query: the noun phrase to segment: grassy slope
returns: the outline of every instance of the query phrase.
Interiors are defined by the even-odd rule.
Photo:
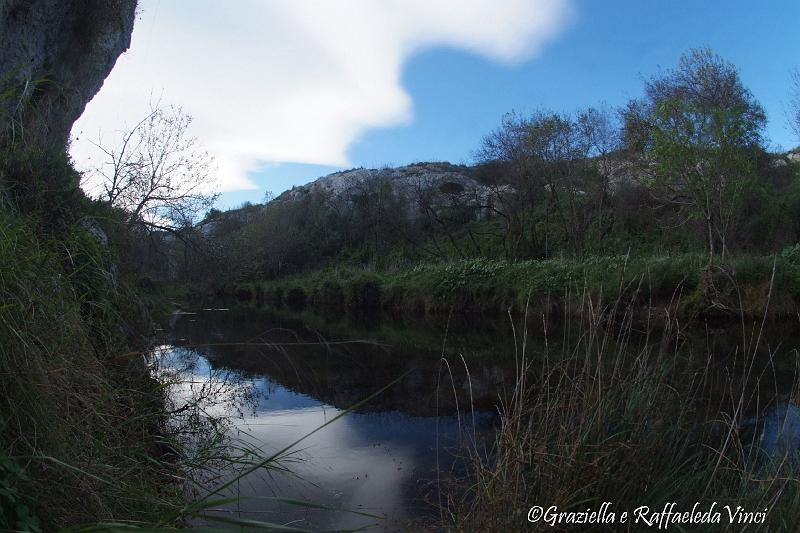
[[[0,205],[0,529],[55,531],[58,527],[111,519],[138,520],[153,518],[166,505],[181,501],[173,484],[164,483],[170,467],[162,432],[165,420],[162,391],[149,374],[137,349],[136,333],[147,328],[147,315],[138,300],[114,274],[112,253],[81,226],[81,202],[62,208],[67,217],[45,221],[42,214],[56,215],[56,209],[29,210],[25,217],[9,204]],[[29,169],[45,169],[35,157],[26,162]],[[0,174],[9,184],[8,164]],[[71,172],[68,164],[60,170]]]

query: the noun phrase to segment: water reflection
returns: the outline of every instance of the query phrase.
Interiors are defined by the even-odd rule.
[[[764,418],[760,441],[761,447],[767,454],[773,456],[796,455],[800,447],[800,407],[790,404],[779,404],[768,412]]]
[[[783,463],[793,463],[793,468],[800,467],[800,407],[791,403],[781,402],[766,409],[757,416],[746,418],[740,425],[740,429],[743,433],[745,442],[749,442],[747,457],[749,461],[754,462],[758,469],[771,469]]]
[[[467,337],[455,327],[446,325],[428,332],[420,328],[404,329],[387,339],[385,330],[366,329],[348,330],[339,325],[328,331],[311,326],[305,321],[265,312],[257,313],[247,310],[232,312],[203,311],[197,314],[193,323],[184,316],[173,317],[172,340],[174,344],[199,350],[212,367],[234,368],[245,374],[265,375],[289,388],[341,409],[350,408],[399,376],[409,373],[407,378],[366,405],[360,407],[358,411],[385,411],[398,410],[412,415],[435,416],[469,410],[474,406],[481,410],[493,410],[499,396],[514,379],[513,343],[508,336],[489,334],[473,327],[461,331],[473,331],[473,336]],[[484,350],[490,348],[504,357],[486,357]],[[442,358],[442,340],[447,335],[447,357]]]
[[[514,338],[507,320],[491,323],[472,318],[462,323],[429,321],[408,326],[393,320],[335,317],[289,316],[248,309],[211,309],[173,315],[167,344],[160,351],[159,361],[162,371],[173,374],[173,411],[196,422],[182,406],[199,406],[199,412],[226,422],[243,443],[259,450],[260,456],[272,455],[345,411],[401,375],[408,376],[378,397],[306,439],[280,462],[281,469],[255,472],[240,481],[225,494],[242,496],[242,501],[217,512],[301,527],[331,529],[370,526],[391,530],[414,530],[419,517],[436,512],[440,487],[465,474],[464,449],[478,449],[481,454],[494,432],[497,402],[513,387],[517,364]],[[743,381],[748,400],[742,411],[749,416],[779,395],[787,401],[798,353],[767,350],[762,362],[753,364],[736,350],[737,336],[707,329],[695,338],[683,335],[674,348],[676,363],[688,367],[687,375],[703,376],[699,399],[711,406],[720,403],[733,375],[749,374],[758,378]],[[754,445],[774,456],[800,448],[800,408],[785,401],[740,426],[752,432]],[[569,330],[555,332],[546,343],[540,335],[527,338],[526,348],[530,357],[541,357],[543,353],[585,356],[572,350]],[[324,506],[386,516],[386,521],[353,513],[304,508],[288,503],[286,499],[301,500]],[[631,354],[640,353],[635,343],[660,343],[658,335],[626,338]],[[230,469],[221,468],[208,487],[217,486],[233,475]],[[787,329],[764,336],[779,347],[787,337]],[[702,406],[698,406],[698,420],[705,421]]]
[[[173,410],[182,414],[184,405],[199,405],[206,415],[228,420],[235,436],[267,458],[318,428],[410,368],[418,369],[384,397],[380,397],[306,438],[278,463],[279,469],[259,470],[241,480],[224,494],[241,496],[241,500],[217,513],[303,527],[338,529],[370,526],[390,530],[409,530],[408,522],[435,511],[440,484],[465,474],[464,444],[473,449],[493,433],[495,413],[469,409],[466,400],[453,401],[453,394],[479,379],[501,379],[506,370],[475,370],[476,378],[467,377],[464,369],[448,372],[446,387],[435,387],[440,357],[430,353],[400,354],[375,343],[323,343],[267,320],[247,325],[235,321],[227,324],[222,312],[206,311],[177,317],[172,324],[173,343],[159,348],[159,371],[172,379]],[[329,507],[383,516],[385,520],[350,512],[334,512],[293,505],[285,500],[302,500]],[[232,475],[232,471],[221,471],[217,486]]]
[[[168,407],[173,425],[192,423],[184,418],[202,416],[215,420],[224,420],[234,416],[239,417],[244,416],[243,408],[252,407],[257,398],[257,392],[252,381],[248,380],[237,370],[212,365],[200,351],[171,345],[161,345],[152,350],[153,361],[156,377],[167,386]]]
[[[257,497],[265,495],[265,489],[284,498],[297,499],[386,516],[388,524],[400,525],[426,510],[426,499],[436,499],[431,473],[436,470],[437,429],[441,440],[438,444],[445,447],[455,445],[458,429],[456,420],[413,417],[396,412],[385,413],[353,414],[341,419],[309,437],[291,457],[291,474],[277,473],[263,483],[250,481],[242,486],[240,494],[246,498],[237,510],[247,514],[268,514],[271,521],[302,520],[308,524],[332,529],[358,527],[374,523],[374,519],[349,513],[328,513],[324,517],[317,511],[302,510],[286,504],[266,505]],[[281,449],[339,414],[340,410],[323,405],[308,407],[273,409],[263,405],[256,416],[242,423],[252,441],[268,443],[261,449],[268,454]],[[443,453],[440,460],[452,464],[452,457]]]

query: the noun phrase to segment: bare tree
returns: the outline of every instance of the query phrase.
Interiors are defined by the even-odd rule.
[[[173,232],[191,225],[202,212],[210,208],[217,197],[213,190],[212,157],[200,147],[197,138],[189,135],[189,127],[193,119],[178,106],[161,106],[157,104],[151,106],[150,113],[131,129],[122,133],[116,144],[110,147],[100,142],[94,144],[106,156],[106,161],[95,172],[101,178],[103,192],[100,197],[113,206],[124,210],[129,213],[128,225]]]
[[[527,254],[549,257],[561,243],[576,253],[581,253],[588,228],[604,208],[608,190],[608,177],[611,168],[610,159],[618,144],[615,126],[606,110],[588,107],[574,116],[546,111],[536,111],[528,117],[511,114],[504,116],[500,127],[485,138],[475,158],[480,162],[498,164],[505,170],[514,194],[496,194],[516,256],[523,248]],[[554,236],[559,242],[550,242]]]
[[[540,233],[535,215],[535,208],[544,203],[543,181],[537,171],[535,159],[528,141],[531,119],[511,111],[502,117],[500,126],[482,139],[481,145],[474,155],[475,160],[481,164],[494,164],[504,175],[513,191],[513,195],[501,190],[499,182],[494,185],[496,200],[495,213],[503,218],[505,229],[503,244],[506,255],[510,257],[518,257],[522,255],[540,255],[541,244]],[[546,244],[542,252],[546,256]]]

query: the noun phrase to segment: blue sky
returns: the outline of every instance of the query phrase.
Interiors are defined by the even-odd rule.
[[[231,2],[226,13],[227,29],[219,23],[219,3],[199,2],[189,20],[179,0],[143,0],[130,52],[122,57],[97,99],[88,107],[84,125],[108,129],[119,103],[160,88],[168,97],[175,95],[196,118],[199,134],[224,165],[219,207],[233,207],[245,201],[262,201],[266,190],[277,193],[342,168],[395,165],[434,160],[468,163],[482,136],[496,127],[502,114],[511,110],[526,112],[539,108],[569,112],[586,105],[619,105],[641,94],[643,79],[677,63],[680,54],[688,48],[708,46],[738,67],[744,82],[766,109],[769,119],[767,135],[775,148],[790,148],[800,143],[785,126],[784,107],[789,95],[791,68],[800,67],[800,1],[707,1],[472,0],[448,0],[360,2],[356,0],[271,0],[267,2]],[[231,64],[236,76],[244,79],[234,85],[217,72]],[[223,51],[239,41],[242,48]],[[241,84],[241,94],[231,92]]]
[[[484,134],[496,127],[502,114],[513,109],[524,113],[540,107],[568,112],[584,105],[606,104],[616,106],[641,93],[642,79],[676,64],[681,52],[689,48],[708,46],[737,66],[745,83],[766,109],[770,120],[767,135],[774,145],[787,149],[800,143],[786,127],[783,112],[789,89],[791,67],[800,66],[800,1],[783,1],[766,3],[707,1],[641,1],[577,2],[572,21],[562,33],[546,46],[539,57],[518,65],[504,65],[465,51],[442,48],[424,51],[412,57],[403,68],[402,83],[413,100],[413,121],[409,124],[364,131],[347,152],[354,166],[373,167],[405,164],[416,161],[443,160],[467,164]],[[257,184],[276,193],[338,169],[338,167],[289,163],[272,166],[252,175]],[[223,195],[219,204],[230,206],[246,200],[259,200],[259,195],[247,190]]]
[[[800,2],[775,2],[769,13],[754,12],[754,2],[689,2],[640,0],[624,2],[580,2],[572,25],[544,50],[541,57],[515,67],[504,66],[461,51],[435,49],[412,58],[404,70],[403,83],[413,97],[415,121],[411,125],[366,132],[350,151],[352,159],[360,165],[400,164],[417,160],[442,159],[458,162],[467,160],[483,134],[496,127],[502,114],[512,109],[524,112],[541,107],[568,112],[581,106],[605,103],[615,106],[641,94],[642,79],[676,64],[682,51],[692,47],[708,46],[739,67],[744,82],[767,109],[770,119],[768,137],[788,148],[800,142],[793,139],[784,124],[783,105],[788,95],[791,68],[800,64]],[[715,19],[721,12],[726,15],[724,19]]]

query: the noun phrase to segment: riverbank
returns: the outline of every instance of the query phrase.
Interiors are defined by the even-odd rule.
[[[178,446],[166,427],[168,421],[163,386],[152,377],[143,356],[150,343],[152,309],[119,271],[116,255],[98,226],[91,225],[93,204],[80,193],[35,186],[43,175],[71,178],[74,172],[64,153],[17,149],[0,153],[0,175],[7,190],[20,192],[8,183],[24,183],[32,192],[0,206],[0,430],[0,530],[55,531],[63,527],[101,522],[152,523],[166,524],[184,504],[177,463]],[[25,201],[25,211],[16,208]]]
[[[224,292],[238,301],[264,303],[277,307],[331,309],[344,308],[361,311],[381,309],[419,314],[476,313],[501,317],[510,310],[519,312],[526,309],[531,317],[570,318],[584,314],[583,302],[590,301],[596,306],[612,305],[621,298],[639,321],[661,321],[668,315],[686,319],[701,316],[718,318],[770,316],[774,318],[795,317],[800,305],[800,249],[793,247],[775,256],[741,256],[709,265],[707,256],[700,254],[640,257],[614,256],[515,262],[480,260],[417,265],[406,270],[384,271],[344,267],[264,281],[245,281],[226,286]]]

